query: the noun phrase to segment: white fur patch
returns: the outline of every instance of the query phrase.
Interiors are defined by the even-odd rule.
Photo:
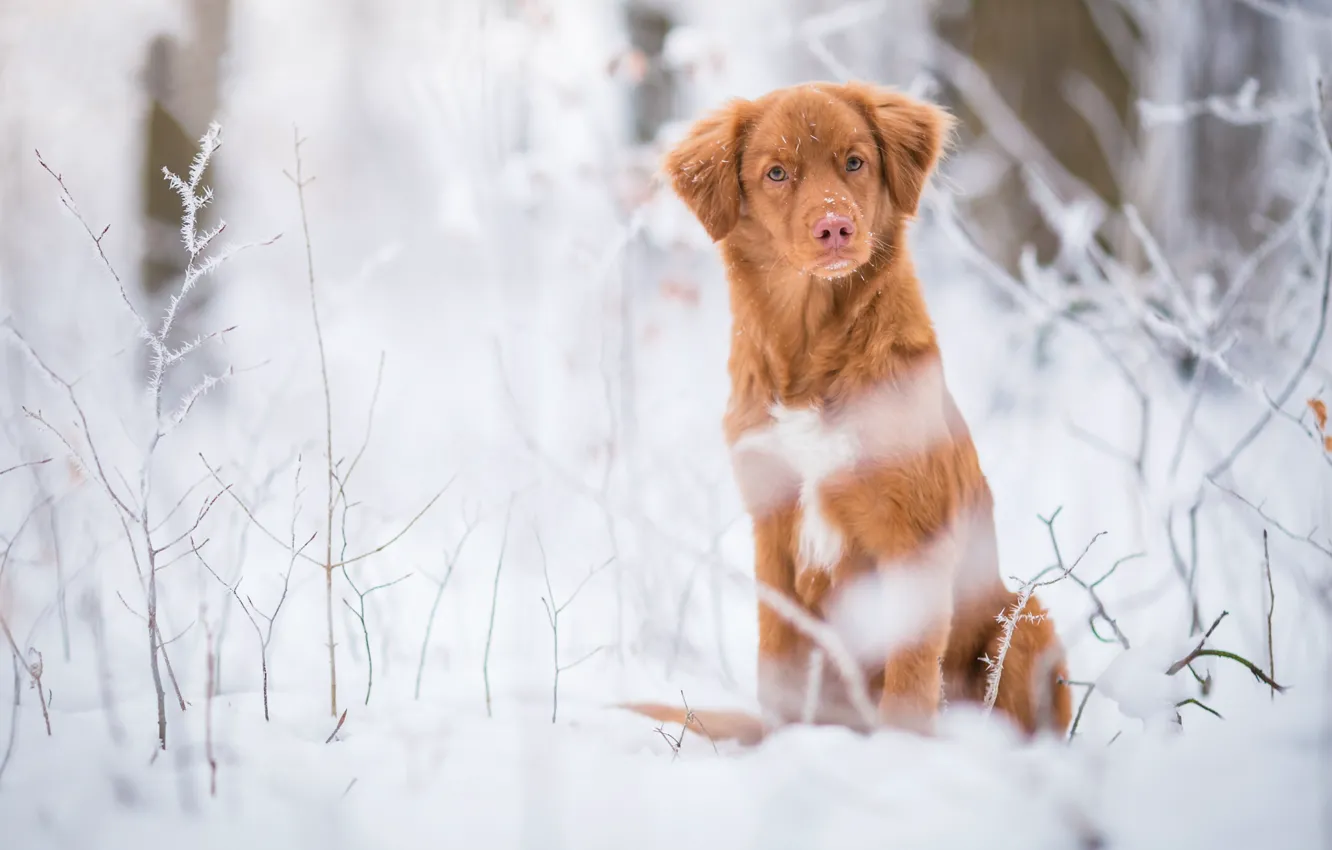
[[[819,489],[829,476],[856,465],[860,452],[857,436],[850,428],[829,425],[817,410],[811,408],[791,409],[776,404],[771,410],[773,422],[765,427],[748,432],[736,443],[735,452],[752,451],[774,456],[795,474],[799,481],[799,504],[802,512],[799,533],[799,568],[805,569],[832,570],[841,559],[844,547],[843,534],[825,517],[820,504]]]

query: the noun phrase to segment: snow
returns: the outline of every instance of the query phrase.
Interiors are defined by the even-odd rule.
[[[1149,644],[1145,647],[1130,648],[1120,653],[1098,677],[1095,684],[1097,692],[1113,702],[1124,715],[1154,725],[1175,723],[1176,717],[1176,705],[1191,695],[1186,679],[1179,677],[1186,674],[1168,675],[1167,670],[1173,662],[1187,654],[1188,649],[1175,653],[1159,651],[1162,644]]]
[[[91,835],[106,850],[178,842],[200,847],[285,846],[427,848],[459,842],[488,847],[670,848],[855,847],[903,846],[1017,848],[1203,846],[1317,847],[1320,843],[1319,794],[1326,794],[1324,768],[1301,756],[1301,746],[1327,731],[1325,721],[1283,709],[1287,722],[1275,727],[1254,715],[1169,738],[1122,739],[1107,749],[1102,741],[1070,750],[1051,740],[1024,747],[975,715],[954,715],[936,740],[886,732],[867,739],[835,728],[782,731],[755,751],[713,750],[701,739],[687,737],[677,758],[646,720],[585,703],[574,708],[575,719],[552,726],[540,711],[511,711],[487,721],[478,704],[397,702],[353,713],[336,742],[324,744],[331,723],[316,722],[317,706],[287,699],[271,724],[263,723],[253,694],[219,698],[214,710],[223,733],[216,799],[208,797],[197,723],[189,724],[191,745],[182,758],[167,754],[150,766],[151,736],[119,749],[109,744],[96,712],[61,714],[56,738],[28,740],[0,801],[9,847],[83,847]]]

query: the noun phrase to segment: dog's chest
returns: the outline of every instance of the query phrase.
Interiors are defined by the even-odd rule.
[[[768,424],[745,433],[735,446],[735,451],[752,452],[762,456],[765,462],[780,465],[784,474],[773,478],[791,482],[795,488],[799,507],[797,537],[798,569],[832,571],[841,560],[845,546],[844,534],[827,516],[821,495],[827,479],[856,465],[862,450],[858,438],[851,425],[833,420],[814,408],[790,408],[776,404],[770,411],[772,419]]]

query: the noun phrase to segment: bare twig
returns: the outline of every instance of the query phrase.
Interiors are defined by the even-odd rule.
[[[305,249],[310,302],[319,357],[325,412],[325,449],[327,469],[327,502],[325,536],[325,558],[322,566],[325,571],[325,605],[330,683],[330,712],[337,717],[337,691],[335,641],[333,631],[333,526],[335,491],[334,462],[331,408],[331,389],[328,375],[327,360],[319,314],[312,246],[305,200],[305,188],[314,180],[304,178],[301,151],[302,140],[297,129],[293,128],[293,144],[295,163],[295,175],[287,175],[297,191]]]
[[[1126,650],[1130,644],[1114,619],[1110,617],[1095,587],[1109,577],[1119,565],[1130,558],[1120,559],[1094,583],[1089,583],[1076,575],[1075,571],[1092,547],[1106,532],[1099,532],[1093,536],[1072,564],[1066,564],[1053,526],[1062,511],[1062,505],[1048,517],[1038,517],[1047,528],[1056,563],[1042,571],[1033,578],[1021,584],[1011,610],[999,613],[995,619],[1002,627],[999,646],[994,658],[982,657],[988,668],[987,685],[983,706],[987,714],[991,711],[997,698],[1007,653],[1018,624],[1023,621],[1036,622],[1045,616],[1023,613],[1035,590],[1069,579],[1085,590],[1095,606],[1092,618],[1092,630],[1095,635],[1095,622],[1098,617],[1110,625],[1117,639]],[[1043,578],[1050,573],[1057,573],[1053,578]]]
[[[29,663],[24,657],[23,653],[2,611],[0,613],[0,628],[10,647],[16,667],[15,715],[17,714],[19,697],[18,692],[17,665],[22,664],[38,691],[48,736],[51,736],[51,725],[41,678],[43,666],[41,653],[34,649],[29,650],[37,655],[35,661]],[[17,529],[9,540],[0,556],[0,578],[3,578],[14,547],[34,515],[43,507],[51,502],[51,496],[36,501],[28,511]],[[0,765],[0,775],[4,766]]]
[[[154,622],[158,643],[158,651],[161,655],[167,672],[169,681],[182,712],[187,711],[187,704],[183,697],[178,681],[174,673],[166,647],[184,634],[170,640],[163,640],[159,626]]]
[[[294,559],[290,562],[284,577],[282,593],[275,607],[272,615],[266,615],[259,611],[251,599],[248,603],[238,594],[239,578],[235,585],[230,585],[217,574],[202,556],[200,548],[192,542],[191,551],[205,570],[217,580],[234,598],[254,630],[259,644],[261,660],[262,694],[265,721],[269,720],[268,679],[268,648],[272,638],[273,626],[287,595],[291,571]],[[267,621],[267,630],[262,629],[255,617],[255,613]],[[299,482],[299,466],[296,478]]]
[[[1176,703],[1175,707],[1179,708],[1185,705],[1193,705],[1220,719],[1224,719],[1220,713],[1195,698],[1187,698]]]
[[[363,635],[368,667],[367,686],[364,704],[368,705],[370,699],[373,682],[373,654],[370,635],[366,619],[365,598],[375,591],[388,588],[401,582],[410,577],[410,573],[388,582],[373,586],[363,592],[358,588],[344,567],[342,571],[345,579],[358,598],[358,607],[354,607],[344,598],[344,604],[353,614],[360,624]]]
[[[1282,534],[1293,541],[1305,544],[1326,556],[1332,559],[1332,542],[1325,543],[1315,538],[1314,534],[1318,531],[1317,527],[1302,535],[1289,529],[1265,510],[1262,504],[1255,504],[1237,492],[1221,485],[1214,480],[1210,482],[1218,489],[1236,499],[1249,508],[1263,520]],[[1264,537],[1266,541],[1266,531]]]
[[[12,654],[11,659],[13,667],[13,694],[9,733],[3,758],[0,758],[0,779],[2,779],[15,750],[17,738],[17,730],[21,706],[21,679],[19,671],[19,658]]]
[[[1324,226],[1321,292],[1315,328],[1303,355],[1282,389],[1269,403],[1262,414],[1226,455],[1206,472],[1205,479],[1216,479],[1228,471],[1242,453],[1262,432],[1278,410],[1282,409],[1300,385],[1320,347],[1327,325],[1330,295],[1332,295],[1332,217]],[[1313,115],[1322,154],[1328,167],[1332,169],[1332,141],[1323,117],[1323,83],[1315,61],[1311,69],[1311,94],[1313,98]],[[1327,209],[1332,211],[1332,191],[1324,204]]]
[[[654,729],[666,742],[672,751],[673,755],[672,762],[678,757],[682,744],[684,735],[687,728],[687,723],[683,725],[680,733],[674,737],[665,731],[663,723]]]
[[[1086,689],[1080,701],[1068,734],[1068,740],[1071,741],[1075,738],[1085,707],[1092,693],[1095,689],[1095,682],[1064,680],[1063,683],[1067,686],[1080,686]]]
[[[672,751],[673,755],[672,761],[678,758],[687,732],[695,725],[712,746],[714,753],[718,752],[716,742],[699,717],[690,708],[684,694],[683,690],[680,691],[682,702],[685,709],[685,715],[681,730],[677,735],[673,736],[665,731],[664,723],[656,727],[655,731],[665,740]]]
[[[59,376],[55,371],[51,369],[17,329],[10,323],[5,323],[10,332],[27,355],[49,379],[64,389],[78,418],[77,426],[87,446],[92,463],[85,462],[83,456],[61,432],[44,419],[40,411],[33,411],[23,407],[24,413],[30,418],[42,425],[63,444],[80,470],[88,472],[103,488],[114,505],[128,517],[137,517],[137,511],[131,508],[127,501],[111,484],[91,436],[91,430],[86,416],[77,398],[73,385]]]
[[[428,617],[419,658],[414,690],[414,699],[419,700],[424,666],[437,609],[466,542],[476,525],[476,521],[464,521],[464,530],[452,552],[446,555],[445,572],[442,578],[437,579],[431,578],[436,584],[436,591]]]
[[[63,181],[62,175],[56,172],[43,160],[39,151],[33,150],[41,167],[55,180],[59,187],[61,204],[73,215],[92,242],[96,251],[104,266],[117,285],[119,295],[132,316],[137,320],[140,335],[146,337],[151,335],[148,324],[131,301],[124,285],[105,253],[102,242],[110,228],[109,224],[99,233],[95,235],[79,210],[71,194]]]
[[[508,533],[513,501],[511,496],[506,512],[502,540],[496,567],[492,591],[492,597],[483,660],[483,680],[487,717],[492,717],[492,702],[489,675],[489,661],[493,638],[495,615],[497,606],[501,572],[504,564],[504,557],[507,546]]]
[[[551,723],[556,723],[558,710],[559,682],[561,673],[576,666],[596,654],[602,647],[597,647],[572,664],[563,667],[560,662],[559,637],[558,627],[560,614],[574,602],[580,592],[592,578],[613,562],[609,560],[592,569],[562,604],[556,602],[550,579],[546,553],[538,532],[535,539],[540,553],[547,595],[541,599],[552,633],[553,673]]]
[[[1215,657],[1226,658],[1242,665],[1257,679],[1277,692],[1284,692],[1285,687],[1278,684],[1251,661],[1237,654],[1222,650],[1205,648],[1206,641],[1229,612],[1223,611],[1216,619],[1191,652],[1171,665],[1166,671],[1166,675],[1174,675],[1186,668],[1196,659],[1202,657]]]
[[[714,753],[718,752],[715,741],[700,718],[695,714],[689,706],[683,690],[680,691],[682,702],[686,710],[686,717],[685,726],[686,728],[695,722],[713,747]],[[683,739],[683,730],[681,736]]]
[[[41,460],[26,462],[17,464],[4,469],[0,469],[0,476],[1,476],[19,469],[39,466],[47,463],[52,459],[48,457]]]
[[[223,487],[226,493],[246,515],[250,522],[275,543],[296,558],[303,560],[322,569],[325,565],[323,561],[304,553],[304,546],[298,551],[294,544],[284,540],[259,521],[253,510],[221,479],[219,470],[211,466],[203,454],[198,453],[200,460],[216,482]]]
[[[26,665],[32,681],[32,687],[37,690],[46,731],[49,738],[52,734],[48,705],[48,693],[43,686],[42,677],[44,667],[42,654],[34,648],[29,650],[30,656],[36,656],[31,658]]]
[[[1264,569],[1269,593],[1266,620],[1266,632],[1269,664],[1268,669],[1268,675],[1275,679],[1273,629],[1273,618],[1275,603],[1275,596],[1268,543],[1268,534],[1265,528],[1263,534],[1264,562]],[[1273,685],[1270,698],[1274,699],[1276,691]]]
[[[205,722],[205,753],[210,775],[210,796],[216,796],[218,763],[213,748],[212,721],[212,703],[216,687],[216,650],[213,633],[205,616],[201,613],[200,619],[203,623],[206,637],[206,663],[207,671],[204,718]]]
[[[1095,630],[1095,621],[1102,620],[1110,626],[1115,638],[1125,649],[1129,648],[1128,638],[1119,627],[1115,619],[1110,616],[1096,589],[1103,582],[1113,574],[1120,564],[1140,556],[1140,552],[1117,560],[1101,577],[1089,583],[1076,574],[1076,570],[1092,546],[1105,532],[1100,532],[1093,536],[1075,561],[1066,567],[1058,544],[1054,524],[1062,508],[1055,511],[1049,518],[1039,517],[1046,526],[1056,558],[1056,564],[1044,570],[1031,580],[1034,589],[1056,583],[1065,579],[1070,580],[1086,591],[1093,604],[1094,608],[1091,618],[1093,634]],[[1050,572],[1059,573],[1055,578],[1042,580],[1043,576]]]
[[[331,743],[336,737],[345,722],[347,715],[347,709],[344,709],[339,718],[333,730],[326,739],[325,744]]]

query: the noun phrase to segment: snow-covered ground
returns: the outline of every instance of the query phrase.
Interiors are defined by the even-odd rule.
[[[168,750],[159,752],[143,589],[116,513],[92,472],[74,467],[53,430],[85,450],[75,410],[7,328],[0,467],[51,456],[51,463],[0,475],[0,609],[23,651],[39,651],[52,731],[22,667],[0,676],[0,847],[523,847],[909,847],[1332,847],[1332,667],[1328,663],[1327,558],[1201,477],[1264,410],[1222,381],[1204,395],[1179,470],[1166,473],[1189,402],[1189,385],[1127,336],[1111,340],[1153,402],[1144,480],[1120,457],[1138,443],[1139,405],[1101,338],[1014,297],[953,233],[942,191],[927,205],[912,242],[942,342],[949,383],[971,425],[996,497],[1002,565],[1017,584],[1053,563],[1048,517],[1066,558],[1093,543],[1079,572],[1089,582],[1122,562],[1097,590],[1134,649],[1096,639],[1088,593],[1068,581],[1044,589],[1079,682],[1096,682],[1073,739],[1023,743],[980,714],[950,709],[936,738],[790,728],[751,751],[711,745],[610,707],[626,699],[754,709],[755,623],[748,534],[720,437],[729,319],[722,271],[702,231],[675,200],[647,183],[659,152],[623,144],[623,83],[605,72],[622,39],[610,0],[579,0],[527,18],[499,16],[490,3],[390,4],[370,23],[333,4],[249,0],[236,6],[214,185],[235,244],[281,239],[238,255],[219,272],[195,333],[235,326],[205,350],[207,369],[237,371],[157,446],[150,475],[159,543],[189,530],[206,501],[231,484],[192,535],[213,577],[183,541],[159,561],[160,627],[187,710],[165,683]],[[32,148],[62,176],[114,265],[131,280],[139,245],[135,195],[136,52],[164,11],[147,0],[116,17],[101,3],[0,14],[0,84],[14,96],[1,110],[0,317],[74,387],[114,489],[135,494],[153,421],[132,316]],[[1325,546],[1332,476],[1298,426],[1277,418],[1223,481],[1287,529]],[[729,50],[731,63],[694,83],[691,109],[789,81],[780,26],[758,32],[725,5],[682,4],[701,25],[676,37],[668,54],[684,64]],[[375,550],[441,494],[400,540],[333,573],[339,726],[330,711],[324,570],[288,553],[290,544],[322,559],[327,525],[324,397],[293,172],[292,123],[299,125],[320,317],[327,356],[338,476],[356,468],[332,530],[335,559]],[[1191,675],[1163,672],[1197,644],[1162,518],[1201,490],[1196,592],[1205,626],[1228,610],[1209,643],[1269,668],[1269,625],[1278,695],[1226,658],[1201,658],[1193,667],[1213,680],[1205,696]],[[1244,375],[1279,388],[1317,324],[1312,290],[1282,314],[1289,352],[1268,362],[1245,347]],[[1324,343],[1289,408],[1297,417],[1332,369]],[[261,632],[281,599],[267,652],[269,721],[262,701]],[[93,63],[77,62],[105,26],[124,34]],[[1025,284],[1052,300],[1051,271],[1028,267]],[[557,652],[545,599],[560,609]]]

